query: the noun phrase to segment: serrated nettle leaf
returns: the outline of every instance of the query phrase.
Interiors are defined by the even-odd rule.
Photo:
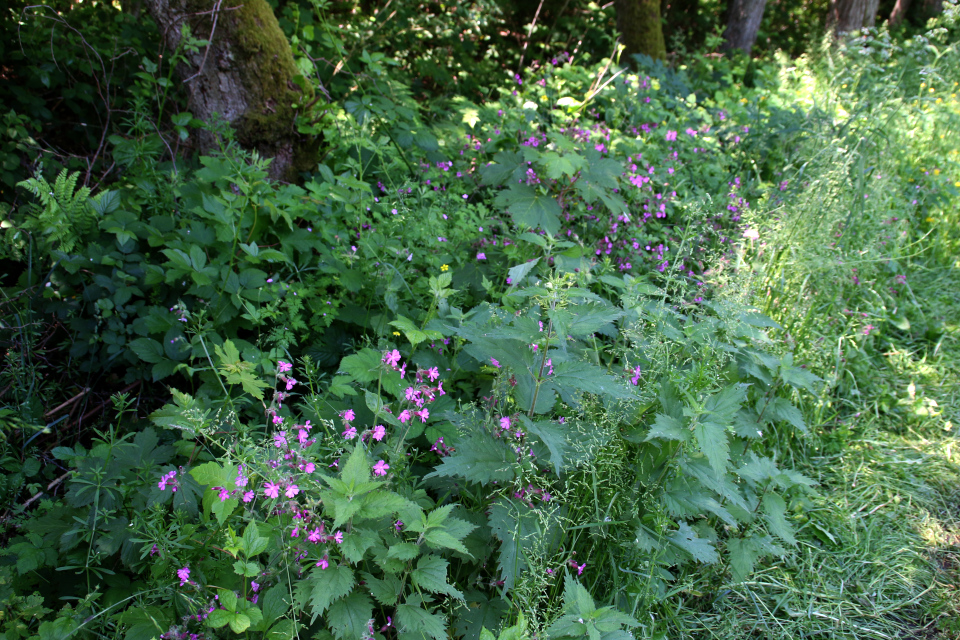
[[[792,527],[786,518],[787,506],[783,498],[778,494],[768,491],[763,495],[762,502],[765,518],[770,532],[785,542],[792,545],[796,543]]]
[[[508,281],[511,286],[518,286],[531,271],[536,267],[540,260],[539,258],[535,258],[535,259],[513,267],[508,270]]]
[[[370,480],[370,468],[366,452],[361,445],[357,445],[351,453],[347,461],[343,466],[340,476],[342,481],[352,490],[358,485],[366,482]]]
[[[420,547],[414,543],[408,542],[399,542],[390,546],[387,553],[387,557],[403,561],[411,560],[417,557],[420,553]]]
[[[339,367],[339,371],[346,373],[355,381],[361,383],[371,382],[377,379],[382,362],[382,352],[367,348],[364,348],[359,352],[343,358]]]
[[[771,424],[781,421],[786,421],[804,434],[809,433],[801,411],[786,399],[776,397],[769,400],[761,398],[757,401],[756,408],[757,414],[767,423]]]
[[[369,591],[372,597],[378,602],[386,606],[392,606],[396,604],[403,590],[403,581],[397,576],[387,573],[381,578],[377,578],[369,573],[361,574],[366,587]]]
[[[432,592],[451,596],[461,600],[465,599],[463,594],[447,582],[447,571],[449,564],[445,559],[435,555],[423,556],[418,560],[416,568],[411,574],[411,580],[416,587]]]
[[[352,590],[355,583],[355,577],[352,569],[343,565],[331,565],[326,569],[314,568],[308,577],[309,595],[310,602],[314,616],[322,615],[332,602],[344,597]]]
[[[411,634],[406,637],[440,640],[448,640],[446,629],[446,621],[442,616],[431,613],[419,606],[408,604],[403,604],[396,607],[398,630],[403,634]]]
[[[533,187],[520,184],[512,184],[509,188],[499,193],[494,201],[497,206],[507,211],[518,226],[534,229],[540,228],[552,235],[556,235],[560,229],[560,218],[562,210],[556,199],[551,196],[543,194]]]
[[[358,589],[348,596],[333,603],[326,618],[336,637],[345,640],[352,640],[363,637],[366,633],[368,621],[373,617],[373,604],[370,598]]]
[[[668,540],[675,545],[688,553],[698,562],[710,564],[717,562],[719,558],[717,553],[711,541],[699,537],[694,529],[684,522],[681,521],[678,525],[678,530],[672,533],[668,536]]]
[[[683,422],[671,416],[663,414],[657,414],[653,423],[644,440],[646,442],[656,439],[664,440],[685,441],[689,439],[689,430],[685,430]]]
[[[570,614],[582,617],[589,617],[596,609],[594,602],[588,591],[582,584],[567,573],[564,578],[564,610]]]
[[[515,455],[505,441],[493,438],[485,432],[477,432],[458,442],[456,451],[451,455],[443,458],[441,464],[432,472],[426,475],[425,479],[436,477],[461,477],[470,482],[474,482],[484,485],[494,481],[501,482],[510,482],[515,476]]]
[[[550,455],[550,461],[556,474],[560,475],[565,465],[570,446],[564,426],[555,421],[543,420],[533,421],[521,414],[519,417],[527,432],[532,435],[546,447]]]
[[[708,460],[712,468],[719,473],[725,471],[729,455],[729,443],[726,429],[720,424],[705,420],[698,420],[694,425],[693,432],[700,450]]]

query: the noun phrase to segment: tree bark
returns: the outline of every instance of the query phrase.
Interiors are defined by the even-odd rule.
[[[614,0],[617,20],[617,29],[622,35],[622,41],[625,47],[624,53],[632,63],[632,56],[636,54],[644,54],[656,59],[666,59],[666,52],[660,13],[660,0]]]
[[[832,0],[828,15],[827,28],[837,34],[858,32],[864,26],[864,20],[867,10],[868,0]]]
[[[298,85],[293,81],[298,74],[290,46],[267,0],[145,0],[148,11],[159,27],[166,48],[171,52],[180,47],[184,30],[188,28],[191,38],[209,40],[210,45],[202,47],[182,47],[184,60],[176,69],[186,89],[189,109],[195,118],[209,123],[217,114],[234,128],[239,145],[272,159],[269,170],[271,177],[293,181],[299,171],[310,169],[316,154],[316,144],[299,136],[296,127],[297,105],[313,99],[313,90],[309,84]],[[208,152],[219,147],[214,134],[202,131],[199,140],[200,152]]]
[[[876,19],[879,5],[879,0],[866,0],[866,5],[863,23],[863,27],[874,27],[876,23]]]
[[[740,49],[749,55],[756,38],[766,5],[766,0],[731,0],[728,10],[727,26],[724,32],[724,50]]]

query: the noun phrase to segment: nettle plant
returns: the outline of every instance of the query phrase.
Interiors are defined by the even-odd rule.
[[[433,444],[442,460],[424,479],[436,491],[455,496],[498,544],[487,551],[496,559],[473,581],[479,588],[466,595],[473,608],[495,615],[509,606],[552,620],[562,572],[591,575],[591,564],[635,567],[624,592],[614,586],[619,578],[600,573],[594,596],[631,609],[652,604],[675,576],[667,569],[693,563],[716,564],[723,558],[734,579],[742,580],[761,557],[786,553],[779,543],[795,544],[789,513],[804,507],[813,483],[802,475],[777,466],[773,453],[784,428],[806,431],[802,415],[789,399],[791,389],[813,391],[819,379],[793,363],[791,355],[773,356],[764,328],[776,327],[767,317],[729,305],[692,305],[681,311],[667,302],[674,297],[633,276],[605,276],[593,282],[588,274],[548,272],[531,284],[538,260],[510,269],[511,286],[497,305],[485,304],[463,315],[455,310],[428,325],[459,342],[458,368],[475,376],[492,377],[479,405],[448,414],[457,430]],[[615,301],[598,295],[597,291],[616,292]]]

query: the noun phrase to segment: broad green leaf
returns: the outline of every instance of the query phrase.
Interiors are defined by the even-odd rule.
[[[729,459],[729,443],[726,430],[721,424],[709,421],[699,421],[695,424],[693,432],[700,450],[707,458],[712,468],[719,473],[723,472]]]
[[[668,537],[669,541],[681,549],[687,552],[698,562],[711,564],[717,562],[719,558],[713,545],[709,540],[698,537],[696,531],[684,522],[680,522],[678,526],[678,530],[672,533]]]
[[[327,622],[332,629],[337,638],[349,640],[359,639],[366,634],[368,621],[373,617],[373,603],[366,594],[356,590],[348,596],[333,603],[326,618]]]
[[[366,587],[370,592],[374,599],[386,606],[394,606],[397,602],[403,590],[403,583],[399,577],[388,573],[386,573],[382,579],[375,577],[371,574],[365,572],[362,576]]]
[[[397,626],[401,634],[410,634],[405,637],[440,640],[448,640],[446,629],[446,622],[442,616],[430,613],[418,606],[406,604],[397,606]]]
[[[457,442],[457,450],[451,455],[443,458],[441,464],[432,472],[426,475],[425,479],[436,477],[461,477],[470,482],[475,482],[485,485],[493,481],[508,482],[514,479],[516,462],[515,455],[503,441],[494,439],[485,432],[478,432]]]
[[[351,568],[341,565],[331,565],[326,569],[314,568],[310,574],[309,581],[311,586],[310,595],[310,601],[314,615],[322,615],[332,603],[348,594],[352,589],[355,583],[354,573]]]
[[[756,539],[751,537],[741,539],[737,538],[729,539],[726,544],[727,548],[732,577],[734,581],[739,582],[745,579],[752,572],[755,565],[761,554],[761,550],[760,545]]]
[[[770,532],[788,544],[796,544],[796,540],[793,532],[793,528],[786,519],[787,506],[784,500],[780,495],[769,491],[762,497],[762,502],[765,518]]]
[[[520,285],[525,277],[536,267],[539,262],[540,258],[535,258],[535,259],[513,267],[509,269],[508,273],[510,286],[514,287]]]
[[[540,441],[548,449],[550,456],[550,461],[556,474],[559,476],[565,465],[566,457],[570,449],[570,444],[568,440],[564,426],[554,421],[545,420],[533,421],[521,414],[520,418],[527,432]]]
[[[540,193],[533,187],[521,184],[513,184],[507,189],[499,193],[495,200],[495,204],[509,212],[515,223],[520,226],[533,229],[540,228],[552,235],[556,235],[560,229],[560,217],[562,210],[555,198]]]
[[[649,441],[654,439],[684,441],[687,439],[683,427],[683,422],[671,416],[663,414],[657,414],[653,423],[644,441]]]
[[[362,446],[359,445],[354,448],[341,472],[341,480],[353,491],[360,485],[369,481],[371,476],[369,464],[366,452]]]
[[[368,348],[364,348],[358,353],[345,357],[341,362],[339,370],[347,374],[357,382],[362,383],[371,382],[377,379],[382,357],[381,352]]]
[[[435,593],[445,594],[463,600],[463,594],[447,582],[447,570],[449,563],[444,559],[435,555],[425,555],[418,560],[416,569],[411,574],[411,580],[416,587]]]

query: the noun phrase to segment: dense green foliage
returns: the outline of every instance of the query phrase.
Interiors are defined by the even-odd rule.
[[[46,16],[24,7],[20,20],[37,20],[10,58],[17,75],[4,97],[2,273],[4,369],[0,373],[0,485],[6,490],[0,570],[0,631],[7,640],[107,636],[131,640],[217,638],[578,638],[747,637],[762,624],[768,638],[823,634],[827,619],[838,637],[884,637],[921,627],[956,633],[956,592],[934,578],[936,562],[914,551],[957,536],[957,509],[935,512],[960,474],[949,444],[922,459],[924,470],[904,475],[892,447],[913,463],[912,444],[883,439],[917,432],[929,443],[957,431],[931,392],[957,409],[957,268],[960,167],[951,135],[960,132],[955,5],[911,40],[882,31],[767,61],[688,54],[671,66],[641,58],[638,72],[620,64],[613,47],[611,10],[580,2],[533,25],[526,4],[476,0],[452,8],[372,7],[347,15],[338,3],[283,3],[276,8],[302,73],[323,95],[299,126],[326,142],[318,168],[294,185],[269,181],[266,161],[238,147],[226,127],[191,117],[172,73],[179,52],[157,57],[150,27],[104,4]],[[875,542],[875,527],[846,497],[851,477],[877,490],[869,515],[898,504],[896,543]],[[217,132],[222,148],[208,157],[189,153],[200,129]],[[62,30],[52,62],[41,48]],[[521,46],[505,34],[527,25]]]

